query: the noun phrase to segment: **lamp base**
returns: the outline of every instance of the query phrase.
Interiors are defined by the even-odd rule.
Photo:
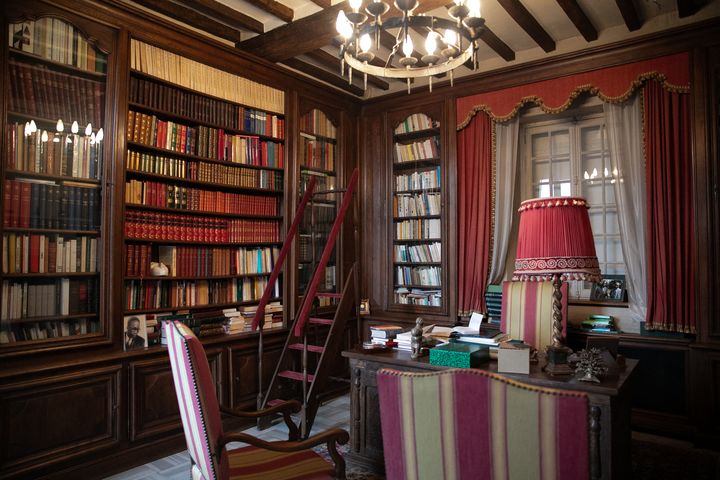
[[[566,347],[560,346],[557,347],[553,346],[548,346],[546,350],[547,362],[546,366],[544,367],[544,371],[550,375],[556,376],[565,375],[572,375],[574,372],[567,362],[567,358],[572,352],[572,350]]]

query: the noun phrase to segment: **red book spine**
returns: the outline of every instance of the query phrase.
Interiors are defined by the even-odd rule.
[[[16,182],[19,193],[19,203],[20,207],[19,212],[19,216],[17,226],[24,228],[30,228],[31,200],[31,184],[26,182]]]

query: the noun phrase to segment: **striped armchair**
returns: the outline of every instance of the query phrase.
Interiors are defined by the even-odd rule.
[[[203,346],[189,328],[180,322],[166,322],[164,327],[168,342],[168,350],[179,407],[187,445],[192,464],[192,480],[259,479],[267,480],[284,479],[298,479],[345,478],[345,462],[336,450],[337,443],[344,444],[349,440],[348,432],[340,429],[331,429],[302,441],[267,442],[241,432],[224,433],[214,384]],[[290,413],[299,412],[300,404],[295,401],[288,401],[258,412],[230,412],[238,416],[253,418],[271,414],[282,413],[290,431],[290,440],[299,438],[299,431],[290,418]],[[324,443],[328,445],[328,450],[335,463],[334,467],[310,448]],[[229,442],[241,442],[249,445],[229,451],[226,447]]]
[[[536,387],[477,369],[453,369],[430,373],[411,373],[382,368],[377,375],[386,474],[388,479],[421,479],[574,480],[590,478],[592,458],[593,478],[599,478],[599,408],[594,406],[590,417],[586,393]]]
[[[554,288],[551,281],[503,281],[502,293],[501,330],[515,339],[521,340],[539,350],[543,350],[546,346],[552,344],[552,333],[553,315],[552,308]],[[562,310],[563,336],[566,335],[568,283],[563,281],[561,288],[562,298]]]

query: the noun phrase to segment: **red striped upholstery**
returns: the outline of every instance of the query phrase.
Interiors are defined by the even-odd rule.
[[[515,339],[521,340],[539,350],[543,349],[552,342],[552,313],[553,293],[554,289],[550,281],[517,281],[511,282],[505,281],[503,285],[501,320],[501,330],[509,334]],[[567,318],[567,304],[568,286],[567,282],[563,282],[561,288],[562,298],[561,302],[562,308],[563,336],[566,332]]]
[[[388,480],[441,479],[533,480],[576,480],[589,478],[588,398],[585,393],[534,387],[480,370],[470,369],[456,369],[430,373],[414,373],[383,369],[377,375],[386,473]]]
[[[168,343],[168,350],[188,451],[192,460],[192,480],[258,479],[263,480],[332,478],[334,470],[332,466],[311,450],[299,452],[275,452],[253,447],[245,447],[229,451],[217,446],[223,434],[219,406],[215,391],[215,386],[202,345],[189,328],[180,322],[166,322],[164,326]]]

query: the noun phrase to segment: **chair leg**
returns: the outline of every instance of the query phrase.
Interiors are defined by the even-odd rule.
[[[327,442],[327,448],[329,453],[335,464],[335,478],[341,480],[346,480],[346,467],[344,458],[340,454],[337,450],[337,441],[334,439]],[[342,444],[347,442],[346,439]]]
[[[600,421],[601,410],[599,406],[591,406],[590,411],[590,425],[590,475],[591,479],[596,480],[601,477],[600,441],[600,432],[601,428]]]

